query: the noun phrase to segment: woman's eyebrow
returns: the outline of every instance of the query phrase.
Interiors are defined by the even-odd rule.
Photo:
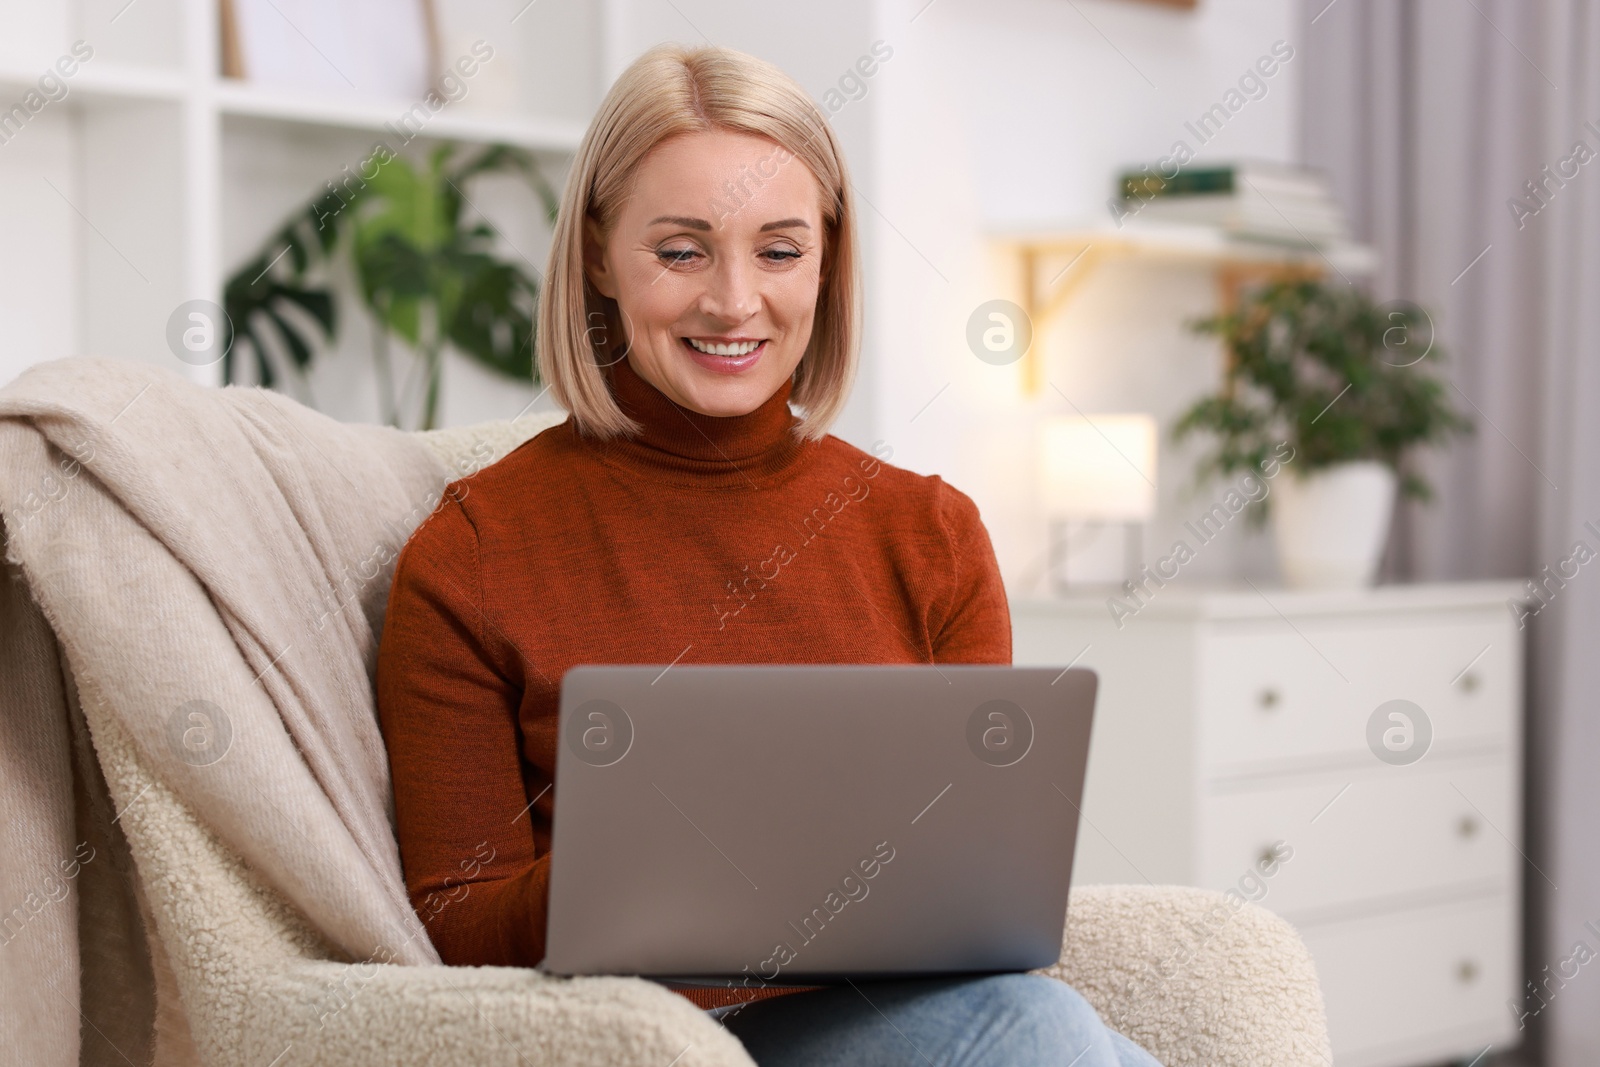
[[[708,231],[712,229],[711,223],[703,219],[680,216],[661,216],[652,220],[648,225],[656,225],[662,223],[668,223],[702,231]]]
[[[681,216],[658,216],[647,225],[655,225],[664,223],[676,225],[700,231],[708,231],[712,229],[711,223],[703,219]],[[809,223],[798,217],[770,222],[761,226],[759,232],[766,232],[794,227],[810,229]]]

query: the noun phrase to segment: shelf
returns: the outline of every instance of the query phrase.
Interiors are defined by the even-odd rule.
[[[1107,225],[1048,228],[994,233],[992,239],[1021,259],[1025,308],[1036,339],[1101,263],[1114,259],[1139,260],[1160,264],[1191,264],[1216,270],[1220,306],[1224,311],[1235,305],[1240,288],[1247,282],[1277,276],[1323,277],[1331,273],[1347,279],[1372,273],[1379,262],[1374,248],[1352,242],[1335,242],[1323,247],[1241,238],[1215,227],[1131,223],[1120,228]],[[1036,394],[1042,384],[1041,362],[1037,343],[1024,356],[1025,389]]]
[[[213,104],[221,115],[297,124],[375,132],[396,128],[415,104],[396,101],[304,95],[219,78],[211,87]],[[580,120],[517,117],[447,107],[419,126],[425,138],[508,144],[536,151],[571,153],[577,149],[586,127]],[[59,104],[85,100],[100,102],[117,100],[180,103],[191,97],[191,83],[182,70],[90,61],[64,81],[70,93]],[[11,66],[0,68],[0,87],[16,98],[35,86],[43,70]]]
[[[303,95],[230,80],[218,80],[214,87],[215,102],[222,115],[376,132],[401,129],[400,121],[417,103],[411,102]],[[514,117],[447,107],[429,116],[419,129],[425,138],[508,144],[532,150],[568,153],[577,150],[586,126],[579,120]]]
[[[1340,242],[1319,248],[1303,244],[1237,237],[1216,227],[1130,223],[1120,228],[1109,226],[1069,227],[997,233],[993,236],[998,242],[1043,253],[1054,252],[1070,255],[1092,246],[1106,254],[1170,262],[1222,263],[1289,265],[1320,262],[1354,274],[1367,274],[1377,266],[1375,249],[1351,242]]]
[[[68,103],[81,96],[99,100],[123,99],[137,101],[180,102],[186,94],[188,82],[183,72],[177,69],[91,61],[81,65],[71,77],[62,79],[69,92],[61,102]],[[0,84],[10,93],[18,94],[35,87],[44,70],[9,66],[0,69]]]

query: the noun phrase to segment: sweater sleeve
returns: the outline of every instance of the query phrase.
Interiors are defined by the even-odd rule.
[[[933,645],[936,662],[998,664],[1012,664],[1012,636],[1009,606],[994,550],[975,503],[965,494],[940,481],[939,511],[952,556],[950,590]]]
[[[523,779],[518,713],[522,692],[514,655],[506,655],[506,641],[482,609],[477,532],[459,502],[449,497],[412,535],[398,557],[386,612],[377,661],[377,706],[392,773],[398,842],[409,899],[445,963],[456,965],[535,965],[544,955],[549,857],[536,855],[535,818]]]

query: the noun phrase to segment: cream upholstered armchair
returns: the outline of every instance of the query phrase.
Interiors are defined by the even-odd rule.
[[[153,1047],[111,1052],[85,1030],[83,1062],[145,1062],[248,1067],[290,1067],[295,1064],[538,1065],[747,1065],[752,1062],[731,1034],[687,1001],[648,981],[628,977],[561,979],[519,968],[412,965],[353,961],[317,932],[304,915],[215,834],[205,818],[162,780],[120,719],[94,700],[83,700],[82,713],[114,808],[148,942],[155,991]],[[1074,984],[1107,1020],[1169,1066],[1320,1067],[1330,1062],[1322,1003],[1312,962],[1294,929],[1257,905],[1233,906],[1217,893],[1174,887],[1081,886],[1072,894],[1064,954],[1047,972]],[[482,466],[485,442],[501,457],[534,429],[524,420],[421,435],[428,449],[452,471]]]

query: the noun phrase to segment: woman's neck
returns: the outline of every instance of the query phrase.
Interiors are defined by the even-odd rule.
[[[610,369],[610,388],[621,410],[643,428],[637,436],[615,436],[601,445],[608,458],[676,482],[711,487],[751,487],[790,466],[804,446],[793,430],[799,420],[787,407],[793,380],[786,380],[773,395],[748,414],[722,417],[702,414],[677,404],[641,376],[628,358],[621,358]]]

